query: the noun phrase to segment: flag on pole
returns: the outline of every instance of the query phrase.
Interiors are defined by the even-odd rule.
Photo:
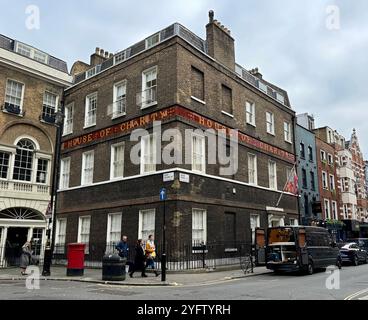
[[[284,192],[288,192],[297,195],[298,193],[298,176],[296,170],[296,166],[295,164],[289,174],[289,176],[287,182],[285,186]]]

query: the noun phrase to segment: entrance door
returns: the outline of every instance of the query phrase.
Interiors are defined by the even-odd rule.
[[[27,240],[28,232],[28,228],[9,228],[8,230],[5,248],[5,258],[7,262],[8,266],[18,266],[20,261],[20,258],[22,247],[25,243]]]

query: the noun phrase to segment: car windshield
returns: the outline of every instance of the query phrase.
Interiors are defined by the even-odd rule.
[[[341,249],[350,249],[355,247],[358,245],[355,243],[348,243],[344,245],[344,247],[343,245]]]

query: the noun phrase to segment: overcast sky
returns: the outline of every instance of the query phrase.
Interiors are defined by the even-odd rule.
[[[196,0],[174,1],[79,0],[52,1],[48,0],[0,0],[0,33],[30,44],[67,61],[69,70],[76,59],[88,62],[89,56],[97,46],[114,53],[127,47],[174,22],[180,22],[201,37],[205,39],[205,25],[208,21],[208,10],[213,9],[217,19],[230,29],[236,41],[236,61],[247,69],[258,67],[264,78],[287,90],[293,107],[297,113],[308,112],[315,115],[317,126],[329,126],[337,130],[349,140],[354,126],[357,130],[362,150],[368,159],[368,88],[366,79],[368,67],[368,0],[320,0],[306,1],[284,0]],[[27,5],[38,5],[40,12],[40,30],[30,30],[26,28],[26,9]],[[326,9],[331,5],[338,6],[340,15],[340,27],[336,29],[327,28],[326,24],[335,12],[327,14]]]

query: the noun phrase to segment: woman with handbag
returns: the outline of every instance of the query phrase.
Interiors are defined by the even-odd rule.
[[[20,258],[20,262],[21,274],[23,275],[27,275],[26,270],[28,266],[29,266],[31,262],[32,252],[31,247],[31,243],[27,241],[23,246],[22,249],[21,257]]]
[[[156,257],[156,248],[154,242],[154,236],[150,234],[146,243],[145,250],[147,262],[146,263],[146,267],[149,268],[153,269],[156,276],[156,277],[160,275],[160,273],[156,270],[155,269],[155,264],[154,260]]]

